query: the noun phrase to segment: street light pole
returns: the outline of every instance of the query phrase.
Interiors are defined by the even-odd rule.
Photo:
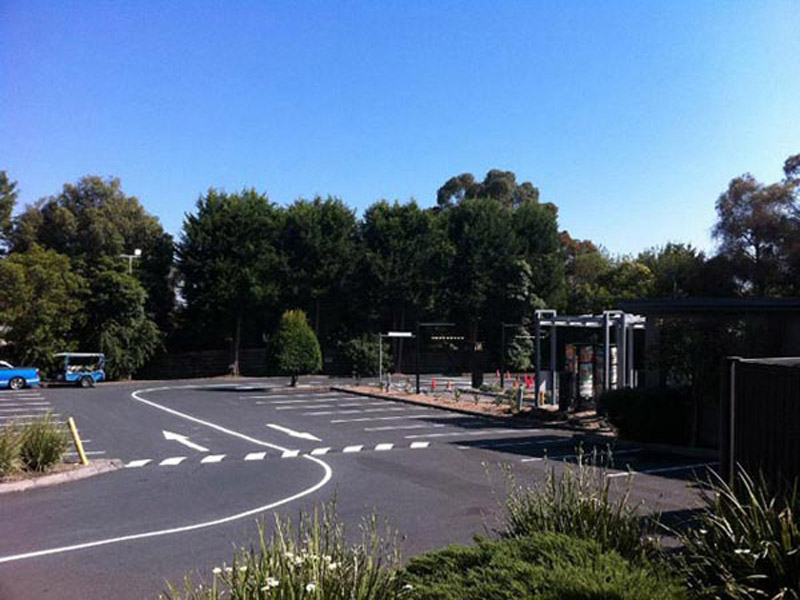
[[[132,271],[133,259],[137,259],[141,258],[142,254],[142,250],[138,248],[135,249],[133,254],[126,254],[124,253],[119,255],[119,256],[128,260],[128,274],[132,276]]]

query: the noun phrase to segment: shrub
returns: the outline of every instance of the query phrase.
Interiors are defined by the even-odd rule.
[[[707,506],[697,520],[696,525],[680,535],[685,551],[679,555],[679,567],[693,595],[699,598],[716,598],[797,600],[800,596],[800,500],[796,487],[788,494],[771,496],[763,479],[755,480],[742,470],[737,473],[736,487],[732,488],[717,476],[712,476]]]
[[[20,451],[20,460],[25,469],[31,471],[45,471],[60,462],[69,445],[69,437],[66,431],[54,420],[53,415],[49,413],[43,417],[38,418],[23,430]]]
[[[478,539],[474,547],[452,546],[443,550],[411,559],[407,568],[401,575],[401,582],[414,600],[562,600],[616,599],[621,600],[661,600],[684,598],[684,593],[675,582],[651,570],[645,565],[636,565],[612,551],[606,551],[597,541],[578,539],[561,533],[535,533],[526,537],[496,541]]]
[[[656,550],[656,544],[650,534],[656,529],[656,519],[642,518],[637,513],[638,506],[630,504],[628,488],[616,500],[611,498],[609,478],[605,477],[602,470],[584,464],[581,454],[576,467],[566,466],[559,474],[553,465],[547,470],[544,482],[528,486],[518,486],[511,476],[505,506],[503,527],[498,533],[505,538],[525,537],[542,532],[566,534],[574,537],[594,540],[605,550],[613,550],[629,559],[640,559]]]
[[[358,376],[372,376],[378,374],[378,363],[380,357],[377,334],[363,334],[362,336],[348,340],[338,345],[344,359],[344,373],[349,375],[354,373]],[[383,341],[383,370],[385,374],[392,366],[390,346]]]
[[[322,366],[322,358],[320,346],[316,336],[307,321],[305,313],[300,310],[291,310],[283,313],[273,342],[276,362],[279,371],[291,377],[291,385],[295,386],[299,375],[311,373],[319,371]]]
[[[4,428],[0,429],[0,477],[10,474],[18,469],[19,458],[22,438],[20,431],[13,423]]]
[[[610,390],[599,399],[598,410],[607,416],[622,437],[631,440],[685,445],[689,442],[691,403],[688,388],[651,388],[629,389]]]
[[[241,549],[236,552],[231,566],[214,568],[211,582],[196,583],[191,576],[185,577],[180,587],[169,584],[168,589],[160,598],[174,600],[216,600],[222,598],[237,600],[265,599],[276,600],[390,600],[398,597],[397,568],[399,564],[394,535],[390,532],[385,538],[379,534],[377,520],[373,517],[366,519],[362,525],[360,543],[353,545],[347,543],[343,526],[338,521],[333,504],[314,509],[313,516],[301,512],[296,531],[289,520],[283,520],[276,515],[273,535],[267,541],[264,523],[259,524],[259,543],[257,548]]]

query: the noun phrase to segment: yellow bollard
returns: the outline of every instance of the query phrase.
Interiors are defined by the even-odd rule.
[[[86,456],[74,419],[70,416],[68,419],[68,424],[74,443],[75,447],[80,459],[82,465],[87,466],[89,462]]]

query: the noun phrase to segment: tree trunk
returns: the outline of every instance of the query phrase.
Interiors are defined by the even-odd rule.
[[[319,337],[319,331],[320,309],[320,300],[318,296],[315,300],[315,307],[314,328],[314,332],[317,337]]]
[[[292,374],[291,376],[291,380],[290,387],[296,387],[298,377],[296,374]]]
[[[242,313],[240,309],[237,314],[235,335],[234,340],[234,358],[232,372],[234,376],[240,376],[239,360],[241,336],[241,329]]]

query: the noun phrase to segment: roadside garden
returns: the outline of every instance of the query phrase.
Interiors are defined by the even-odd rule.
[[[800,508],[797,492],[772,498],[761,483],[740,472],[734,489],[715,477],[707,481],[707,505],[682,531],[669,530],[654,516],[642,516],[625,491],[614,490],[602,470],[581,462],[575,467],[549,469],[545,480],[522,486],[510,475],[499,526],[489,537],[476,537],[472,546],[452,546],[401,562],[396,533],[373,516],[364,519],[354,544],[336,515],[335,504],[318,507],[313,514],[301,514],[296,524],[278,517],[273,527],[261,522],[258,546],[236,551],[230,565],[216,566],[205,580],[189,575],[180,583],[168,586],[161,600],[271,599],[394,600],[645,599],[684,599],[717,598],[790,600],[800,598]],[[664,548],[658,541],[663,533],[678,537],[678,548]]]
[[[0,482],[29,477],[52,470],[63,464],[64,455],[70,444],[69,433],[48,413],[26,424],[11,424],[0,428]]]

